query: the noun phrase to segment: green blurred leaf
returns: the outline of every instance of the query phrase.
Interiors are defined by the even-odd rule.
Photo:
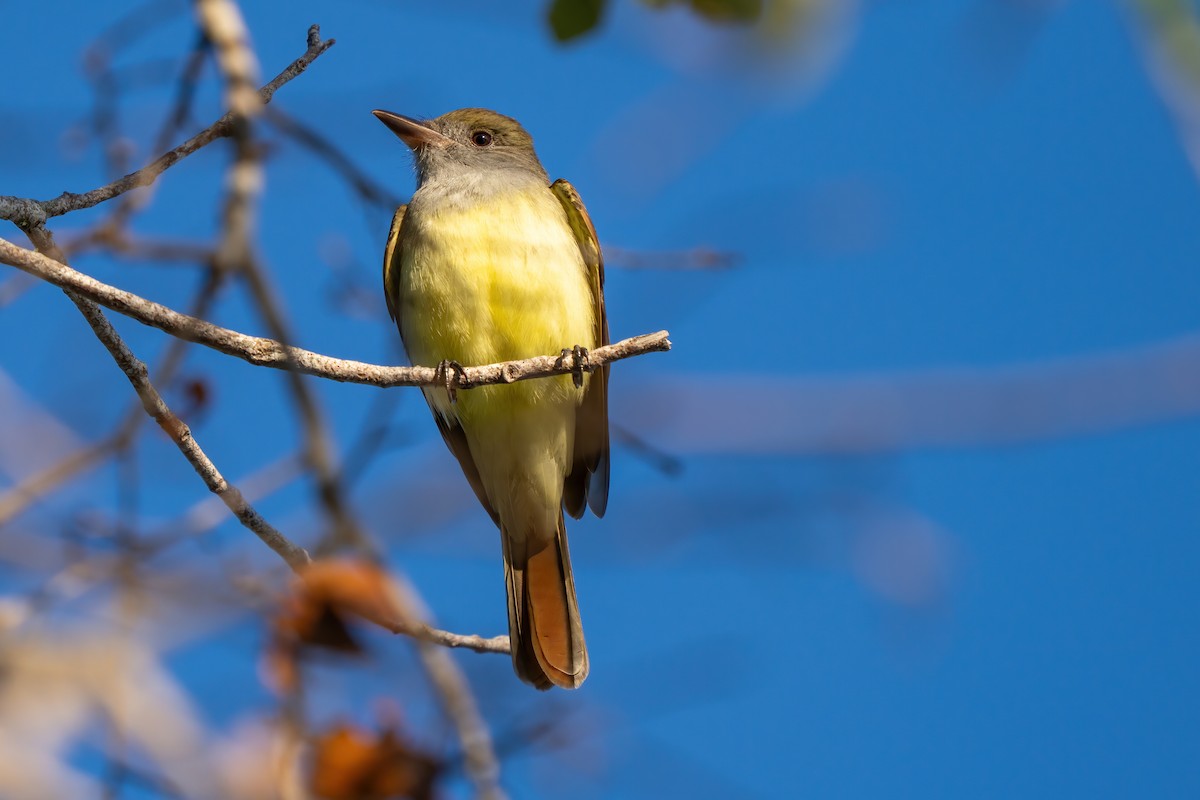
[[[1168,65],[1195,88],[1200,86],[1200,17],[1193,3],[1182,0],[1136,0],[1133,5],[1140,14],[1154,46],[1165,55]]]
[[[713,21],[720,22],[748,23],[756,21],[761,15],[763,10],[763,0],[691,0],[691,6],[699,14]]]
[[[567,42],[589,32],[599,23],[604,11],[605,0],[553,0],[548,12],[548,21],[555,38],[560,42]]]

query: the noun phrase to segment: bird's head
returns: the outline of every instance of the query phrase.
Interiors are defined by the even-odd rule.
[[[491,173],[512,172],[534,174],[548,182],[548,178],[535,153],[532,137],[515,119],[487,109],[465,108],[449,112],[434,119],[423,121],[381,110],[372,113],[412,149],[420,183]]]

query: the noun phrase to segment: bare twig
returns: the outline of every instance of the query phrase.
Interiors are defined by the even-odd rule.
[[[195,267],[211,264],[215,258],[215,250],[209,245],[184,240],[164,239],[132,236],[120,226],[118,218],[114,217],[100,225],[72,236],[64,235],[63,250],[70,257],[98,250],[102,250],[128,263],[151,262],[157,266],[166,264],[174,266]],[[137,197],[137,194],[128,194],[129,198]]]
[[[253,87],[256,82],[257,65],[239,9],[233,0],[197,0],[197,15],[206,34],[215,47],[219,69],[225,78],[227,103],[234,114],[240,117],[234,129],[235,159],[228,172],[228,189],[223,216],[221,243],[218,247],[216,263],[238,273],[246,282],[271,335],[286,346],[293,341],[280,306],[254,254],[252,244],[253,210],[263,182],[262,168],[254,145],[252,123],[262,112],[263,106]],[[332,521],[333,539],[362,543],[362,534],[346,503],[335,463],[329,430],[316,398],[298,373],[289,369],[286,374],[291,397],[300,419],[305,443],[306,460],[316,480],[318,498]]]
[[[506,796],[499,783],[499,763],[493,747],[491,734],[480,713],[465,676],[452,656],[446,649],[418,640],[417,648],[422,663],[442,702],[444,711],[454,726],[463,750],[466,771],[475,786],[478,797],[487,800],[503,800]]]
[[[225,100],[232,118],[230,136],[234,143],[235,157],[227,176],[228,189],[222,214],[221,239],[217,249],[217,265],[246,270],[252,259],[252,236],[256,200],[262,191],[263,175],[253,137],[252,122],[262,113],[263,103],[254,87],[257,82],[259,69],[240,10],[233,0],[196,0],[196,13],[199,24],[214,48],[218,68],[225,81]]]
[[[365,539],[345,500],[341,477],[335,464],[332,441],[329,428],[316,397],[300,373],[287,363],[286,377],[293,404],[301,422],[305,445],[305,459],[315,478],[318,497],[332,524],[331,535],[325,538],[317,552],[322,553],[328,551],[328,545],[341,544],[364,546]],[[243,266],[242,274],[250,288],[251,293],[272,336],[285,345],[285,352],[290,353],[294,350],[287,346],[293,339],[280,308],[262,270],[253,259],[248,259]]]
[[[210,490],[220,498],[237,518],[295,570],[310,562],[307,552],[270,525],[245,499],[236,487],[228,483],[192,436],[190,429],[170,409],[150,380],[146,366],[130,350],[96,304],[85,298],[67,291],[68,296],[81,312],[98,338],[125,374],[141,400],[144,409],[173,441]],[[61,254],[48,231],[42,226],[32,226],[25,231],[38,249],[61,258]]]
[[[85,299],[72,296],[73,300],[113,358],[129,380],[142,402],[144,409],[173,441],[210,490],[221,499],[233,514],[295,570],[310,562],[308,554],[267,522],[244,498],[238,488],[228,483],[195,440],[188,426],[173,413],[150,381],[145,364],[135,357],[112,327],[99,308]]]
[[[505,635],[486,637],[475,634],[459,634],[435,628],[422,623],[414,627],[397,629],[392,632],[408,635],[421,640],[448,648],[459,648],[468,649],[478,653],[488,653],[509,655],[511,651],[509,637]]]
[[[166,151],[177,134],[190,117],[191,109],[202,68],[209,53],[209,39],[200,31],[178,81],[175,102],[151,148],[150,153],[160,153]],[[153,195],[153,184],[123,196],[121,201],[109,218],[98,227],[98,233],[107,233],[115,240],[124,240],[123,229],[131,216],[148,205]],[[208,261],[206,257],[197,261]]]
[[[167,169],[194,152],[217,139],[229,136],[234,132],[235,114],[227,113],[209,127],[177,147],[161,156],[149,165],[120,179],[82,194],[65,192],[53,199],[41,201],[9,196],[0,196],[0,219],[9,219],[24,229],[43,223],[50,218],[97,205],[139,187],[151,184]],[[321,41],[318,25],[309,28],[306,52],[257,92],[263,104],[269,103],[277,90],[306,70],[309,65],[336,42],[332,39]]]
[[[405,580],[394,576],[389,585],[392,601],[399,615],[408,625],[422,630],[424,634],[418,636],[417,647],[420,660],[441,701],[444,711],[456,730],[464,755],[464,767],[475,786],[478,797],[488,800],[503,800],[506,796],[499,784],[499,763],[494,749],[490,732],[480,713],[466,678],[450,653],[442,647],[435,646],[430,635],[448,636],[445,632],[435,630],[416,620],[416,609],[421,606],[413,587]],[[472,638],[448,634],[452,638]]]
[[[227,519],[219,499],[210,495],[197,502],[182,514],[166,523],[158,526],[160,533],[146,538],[141,544],[142,552],[158,552],[175,543],[197,539],[223,522]],[[296,454],[288,454],[240,478],[237,484],[250,503],[258,502],[273,494],[299,478],[302,473],[301,458]]]
[[[682,473],[684,466],[682,459],[656,446],[646,439],[628,428],[618,425],[612,425],[612,433],[615,439],[620,442],[645,462],[666,476],[676,477]]]
[[[344,152],[328,139],[290,115],[276,108],[266,110],[266,120],[280,131],[328,163],[330,167],[344,179],[365,202],[386,210],[389,215],[404,201],[357,166]]]
[[[30,476],[19,484],[0,494],[0,527],[4,526],[39,498],[77,475],[87,471],[107,459],[116,450],[120,435],[87,446],[69,455],[58,462]]]
[[[139,403],[135,402],[118,425],[115,433],[104,440],[86,447],[32,476],[0,495],[0,527],[9,522],[40,497],[57,487],[101,464],[108,458],[126,449],[140,430],[146,417]],[[155,376],[160,386],[170,384],[182,362],[184,351],[189,343],[181,339],[174,339],[163,355]],[[192,306],[193,315],[206,316],[220,288],[222,272],[211,269]]]
[[[201,29],[214,47],[219,68],[226,81],[226,103],[234,118],[250,119],[261,113],[263,102],[254,88],[258,79],[259,68],[257,58],[249,41],[249,35],[237,4],[231,0],[196,0],[196,15]]]
[[[96,280],[63,264],[0,238],[0,260],[92,301],[184,340],[197,343],[256,365],[295,371],[343,382],[365,384],[381,387],[441,385],[434,367],[390,367],[334,358],[299,348],[289,348],[274,340],[242,334],[175,311],[167,307]],[[560,355],[547,355],[481,366],[465,366],[456,386],[461,389],[572,373],[574,364]],[[651,352],[662,352],[672,349],[666,330],[629,338],[591,351],[584,370],[593,370],[605,364]]]

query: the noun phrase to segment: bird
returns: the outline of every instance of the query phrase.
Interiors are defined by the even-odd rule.
[[[539,689],[580,687],[589,672],[589,658],[580,617],[563,513],[579,519],[589,507],[598,518],[606,511],[610,477],[607,365],[590,369],[588,352],[609,343],[602,256],[594,226],[576,189],[564,179],[551,182],[535,151],[532,137],[517,120],[485,108],[462,108],[425,121],[381,110],[372,113],[412,150],[418,185],[409,202],[395,210],[384,253],[383,280],[387,304],[411,363],[438,367],[446,385],[421,387],[438,428],[474,493],[501,533],[512,663],[518,678]],[[574,374],[455,391],[450,376],[464,365],[481,365],[561,352],[573,357]]]

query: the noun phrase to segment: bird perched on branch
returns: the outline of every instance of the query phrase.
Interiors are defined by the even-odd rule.
[[[593,225],[575,189],[563,179],[551,183],[535,152],[531,137],[517,121],[487,109],[467,108],[423,122],[381,110],[372,112],[413,150],[419,186],[409,203],[395,211],[384,257],[384,293],[410,359],[416,364],[437,365],[447,385],[422,389],[445,441],[479,500],[501,531],[513,665],[518,677],[540,689],[578,687],[588,675],[589,662],[577,603],[562,510],[579,519],[588,506],[599,517],[605,512],[609,485],[608,368],[588,369],[586,351],[608,343],[601,254]],[[527,358],[560,351],[575,358],[576,374],[454,391],[453,372],[460,367]]]

